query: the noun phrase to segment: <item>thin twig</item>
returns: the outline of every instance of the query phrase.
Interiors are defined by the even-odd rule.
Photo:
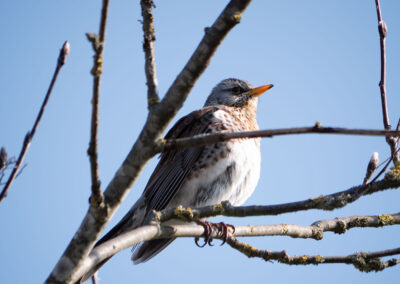
[[[379,84],[381,96],[382,110],[383,119],[384,127],[387,130],[391,129],[388,113],[387,103],[386,98],[386,62],[385,45],[385,41],[387,33],[387,29],[386,24],[382,19],[380,5],[379,0],[375,0],[376,6],[377,15],[378,23],[378,27],[380,38],[380,44],[381,66],[381,76]]]
[[[92,194],[90,198],[90,204],[94,207],[98,207],[102,205],[104,200],[104,197],[101,191],[101,184],[99,176],[98,161],[98,147],[97,143],[98,137],[99,110],[100,88],[101,77],[103,65],[103,55],[106,31],[106,27],[108,12],[109,0],[103,0],[99,31],[99,35],[88,33],[87,36],[88,40],[92,43],[93,50],[95,51],[94,62],[93,68],[91,72],[94,78],[93,85],[92,111],[91,122],[91,133],[89,145],[87,152],[89,156],[91,171],[91,181],[92,183],[91,188]]]
[[[146,82],[148,89],[147,95],[148,101],[148,106],[149,110],[154,104],[161,102],[158,95],[157,84],[156,68],[155,61],[154,50],[155,32],[153,22],[153,18],[152,9],[155,6],[152,0],[141,0],[142,17],[143,17],[142,25],[144,41],[143,42],[143,48],[145,55],[145,66]]]
[[[381,261],[380,257],[396,255],[400,254],[400,248],[371,252],[357,252],[357,253],[345,256],[329,256],[325,257],[320,255],[310,256],[311,255],[293,256],[288,255],[286,251],[280,251],[260,250],[248,244],[239,241],[231,235],[226,242],[233,248],[244,254],[249,258],[254,257],[262,258],[266,261],[276,260],[281,263],[292,265],[308,265],[312,264],[315,265],[333,263],[341,263],[354,265],[354,267],[363,272],[380,271],[384,269],[395,265],[399,263],[399,260],[393,259],[386,262]]]
[[[380,89],[382,110],[384,128],[389,131],[391,128],[388,112],[387,100],[386,93],[386,46],[385,42],[386,38],[388,32],[386,24],[383,20],[381,13],[380,4],[379,0],[375,0],[377,16],[380,45],[381,73],[379,85]],[[390,147],[392,154],[394,163],[400,160],[399,154],[395,152],[398,147],[399,138],[390,137],[386,137],[386,140]]]
[[[9,189],[12,183],[18,174],[18,170],[25,156],[33,138],[36,132],[38,126],[43,115],[44,111],[49,99],[60,70],[65,63],[70,50],[70,45],[68,41],[65,41],[61,49],[57,60],[57,64],[50,84],[47,92],[36,119],[32,128],[25,136],[22,148],[14,167],[0,195],[0,202],[6,197]]]
[[[216,143],[233,139],[247,138],[270,137],[286,135],[303,134],[331,134],[350,135],[373,136],[381,136],[400,137],[400,131],[386,130],[362,129],[353,129],[334,127],[299,127],[297,128],[289,128],[264,130],[237,132],[222,132],[210,134],[206,134],[185,138],[181,138],[173,140],[160,141],[157,150],[160,152],[167,149],[172,148],[180,149],[199,146]]]

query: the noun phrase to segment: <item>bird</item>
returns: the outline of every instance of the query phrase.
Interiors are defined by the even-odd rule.
[[[213,144],[183,149],[168,149],[161,153],[159,162],[151,176],[141,196],[119,223],[98,241],[95,247],[123,233],[134,229],[144,224],[147,216],[153,210],[158,211],[180,205],[193,208],[217,204],[223,201],[228,201],[233,205],[238,206],[244,203],[253,192],[259,180],[261,160],[260,145],[260,138],[241,138]],[[223,132],[236,132],[258,130],[256,115],[259,96],[271,88],[272,84],[265,85],[255,88],[245,80],[230,78],[222,81],[213,88],[203,107],[190,113],[178,120],[165,136],[166,140],[188,137],[204,134]],[[159,239],[146,241],[135,247],[131,258],[134,264],[146,262],[167,247],[175,238],[169,239]],[[87,273],[82,279],[81,283],[86,280],[109,259],[106,259]],[[164,224],[178,224],[184,221],[172,219]]]

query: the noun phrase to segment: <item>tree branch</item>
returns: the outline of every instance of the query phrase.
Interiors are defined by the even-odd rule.
[[[376,6],[377,15],[378,23],[378,27],[380,38],[381,63],[381,76],[379,84],[381,95],[382,112],[384,128],[387,130],[391,129],[388,113],[387,103],[386,98],[386,62],[385,45],[385,41],[387,33],[387,28],[386,24],[382,19],[379,0],[375,0]]]
[[[369,195],[376,192],[400,187],[400,169],[394,168],[386,174],[385,178],[379,181],[367,184],[367,186],[363,185],[356,186],[344,191],[339,192],[324,196],[317,197],[301,201],[274,205],[252,206],[242,206],[238,207],[232,206],[229,202],[225,201],[220,204],[193,209],[180,206],[163,210],[159,212],[153,212],[152,218],[157,222],[164,222],[174,218],[186,221],[194,221],[209,217],[213,217],[218,215],[236,217],[271,215],[276,215],[293,212],[302,211],[313,209],[328,210],[332,210],[343,207],[357,200],[361,196],[358,192],[366,187],[369,189],[365,194]]]
[[[57,60],[57,64],[52,79],[45,97],[31,131],[26,134],[21,151],[10,175],[0,195],[0,202],[6,197],[9,189],[12,183],[17,176],[18,170],[21,165],[29,147],[39,124],[43,115],[44,111],[49,99],[58,76],[59,72],[66,61],[67,56],[70,50],[70,45],[68,41],[65,41],[61,49]]]
[[[147,97],[148,99],[148,106],[149,110],[154,104],[161,102],[158,96],[157,83],[156,69],[154,53],[154,48],[155,34],[154,30],[152,9],[155,6],[152,0],[141,0],[141,5],[143,21],[142,22],[143,33],[144,39],[143,44],[143,48],[145,55],[145,71],[147,83],[148,91]]]
[[[380,48],[381,70],[381,75],[379,85],[380,89],[382,110],[384,128],[389,131],[391,128],[388,112],[387,102],[386,95],[386,47],[385,42],[388,30],[385,22],[383,21],[381,13],[380,4],[379,0],[375,0],[376,6],[377,15],[378,23],[378,28],[380,40]],[[390,147],[393,158],[394,163],[400,160],[399,154],[397,151],[399,138],[390,137],[386,137],[386,140]]]
[[[248,138],[269,137],[298,134],[330,134],[351,135],[374,136],[381,136],[400,137],[400,131],[386,130],[360,129],[353,129],[334,127],[327,127],[316,126],[312,127],[307,127],[289,128],[266,130],[249,131],[239,132],[222,132],[210,134],[197,135],[192,137],[184,138],[173,140],[160,141],[156,150],[162,153],[165,149],[176,148],[180,149],[205,145],[212,144],[233,139]]]
[[[311,238],[320,241],[323,237],[323,232],[328,231],[343,234],[346,230],[357,227],[379,227],[391,225],[400,224],[400,213],[396,214],[389,214],[374,216],[355,216],[338,218],[331,220],[323,220],[315,222],[310,226],[303,226],[287,224],[271,225],[259,225],[239,226],[235,227],[234,237],[278,236],[289,236],[293,238]],[[188,225],[176,225],[170,226],[162,225],[158,224],[146,225],[120,235],[104,243],[93,249],[79,271],[79,275],[84,275],[90,268],[106,259],[111,257],[120,251],[130,247],[141,242],[153,239],[183,237],[201,237],[204,233],[204,229],[202,226]],[[223,238],[222,233],[213,230],[211,237],[220,239]],[[243,244],[235,240],[233,244]],[[232,241],[237,239],[231,237]]]
[[[197,80],[208,65],[211,58],[230,30],[240,22],[241,16],[251,1],[247,0],[232,0],[225,8],[211,27],[207,31],[200,43],[187,63],[175,80],[160,103],[153,106],[149,114],[146,122],[135,144],[104,192],[105,199],[104,206],[96,208],[90,207],[79,228],[48,278],[45,283],[66,283],[78,280],[76,273],[84,259],[88,255],[100,233],[117,209],[133,183],[149,159],[155,155],[156,141],[160,138],[168,124],[179,110]]]
[[[89,146],[87,153],[89,157],[91,170],[91,191],[90,204],[94,207],[98,207],[103,205],[104,197],[101,191],[98,164],[98,147],[97,143],[98,137],[99,109],[100,87],[101,77],[103,65],[103,55],[105,40],[109,1],[107,0],[103,0],[99,31],[98,35],[91,33],[86,34],[87,38],[91,43],[95,53],[94,58],[94,64],[91,73],[93,76],[93,86],[92,109],[90,139]]]
[[[400,262],[398,259],[393,259],[386,262],[381,261],[380,257],[396,255],[400,254],[400,248],[373,252],[360,252],[345,256],[330,256],[324,257],[320,255],[312,256],[307,255],[297,256],[289,256],[286,251],[280,251],[260,250],[248,244],[239,241],[231,235],[226,242],[233,248],[244,254],[250,258],[255,257],[261,258],[267,261],[275,260],[281,263],[292,265],[308,265],[312,264],[315,265],[331,263],[338,263],[353,264],[355,268],[363,272],[380,271],[386,268],[396,265]]]

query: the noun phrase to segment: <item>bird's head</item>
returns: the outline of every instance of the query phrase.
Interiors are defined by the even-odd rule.
[[[252,105],[256,106],[258,97],[263,93],[274,86],[271,84],[258,87],[254,88],[251,84],[246,81],[230,78],[222,81],[214,88],[209,96],[206,101],[205,106],[223,105],[227,106],[238,107],[246,107]]]

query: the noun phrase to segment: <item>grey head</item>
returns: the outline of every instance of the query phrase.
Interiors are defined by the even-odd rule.
[[[238,79],[233,78],[229,78],[222,81],[214,87],[211,93],[207,99],[204,106],[209,106],[222,105],[236,107],[244,107],[250,105],[257,106],[257,100],[260,95],[273,86],[274,85],[267,85],[256,88],[246,81]]]

